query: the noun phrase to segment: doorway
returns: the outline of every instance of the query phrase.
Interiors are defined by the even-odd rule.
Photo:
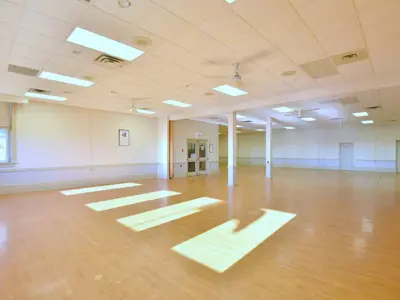
[[[340,143],[340,170],[353,170],[353,155],[354,147],[353,143]]]
[[[400,173],[400,141],[398,140],[396,140],[396,172],[399,173]]]
[[[207,140],[187,139],[187,175],[192,176],[203,175],[208,173],[207,166]]]

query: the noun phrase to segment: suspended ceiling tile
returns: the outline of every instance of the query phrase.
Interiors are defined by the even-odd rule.
[[[56,51],[55,50],[64,42],[57,39],[54,39],[47,36],[23,29],[20,29],[17,34],[16,38],[16,42],[22,45],[33,47],[39,49],[50,52]]]
[[[34,69],[41,70],[44,66],[45,62],[42,60],[38,60],[30,58],[22,57],[23,56],[13,54],[10,59],[9,62],[9,63],[14,65],[21,66]]]
[[[329,55],[333,55],[357,49],[362,49],[366,47],[353,2],[352,0],[325,0],[323,1],[315,1],[312,5],[308,5],[298,9],[298,12],[309,28],[310,28]]]
[[[153,0],[156,4],[165,9],[178,16],[184,20],[194,25],[199,25],[207,19],[214,15],[218,15],[218,10],[221,9],[221,4],[216,1],[205,0],[201,1],[174,0],[173,0]]]
[[[257,27],[263,24],[271,21],[277,18],[280,18],[287,14],[292,8],[287,1],[277,0],[249,0],[245,1],[238,1],[234,6],[233,10],[250,24],[255,27]]]
[[[328,87],[333,87],[343,85],[345,82],[341,75],[337,75],[333,76],[321,78],[316,79],[316,81],[320,86],[325,88]]]
[[[33,47],[23,45],[16,43],[15,43],[12,50],[12,56],[15,56],[14,55],[33,59],[44,62],[49,59],[50,52],[44,51],[40,49]]]
[[[175,38],[180,36],[185,33],[187,26],[193,26],[188,23],[182,19],[168,11],[162,8],[157,6],[148,16],[147,18],[143,20],[139,23],[139,27],[140,27],[158,36],[166,39],[173,42]]]
[[[12,24],[16,23],[19,19],[21,14],[21,7],[18,6],[12,3],[1,1],[0,4],[0,23],[3,22],[8,24]],[[0,25],[4,27],[4,24]]]
[[[295,12],[292,10],[286,14],[260,26],[259,29],[262,34],[280,49],[290,58],[296,63],[300,64],[324,58],[328,55],[323,50],[320,45],[311,32]]]
[[[138,0],[132,1],[132,6],[128,9],[123,9],[119,7],[116,1],[102,0],[96,0],[93,4],[94,7],[98,8],[103,11],[127,22],[133,24],[138,24],[142,21],[149,17],[150,14],[156,9],[156,5],[152,1],[146,0]]]
[[[25,10],[21,22],[21,28],[26,30],[35,32],[39,34],[42,34],[55,39],[60,40],[65,40],[70,34],[73,30],[74,26],[61,21],[38,13],[30,10]]]
[[[374,76],[370,60],[363,60],[365,61],[360,61],[345,65],[339,66],[338,69],[340,73],[347,82],[364,81],[372,81],[374,80]]]
[[[76,24],[80,18],[89,7],[89,5],[81,1],[73,0],[75,1],[55,0],[27,0],[27,8],[42,14],[62,21],[67,23]]]

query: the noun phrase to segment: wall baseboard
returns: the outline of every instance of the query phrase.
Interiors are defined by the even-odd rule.
[[[46,190],[72,188],[98,184],[106,184],[112,182],[128,181],[143,179],[157,178],[157,164],[132,164],[128,165],[102,166],[82,167],[60,168],[34,169],[30,170],[29,169],[21,170],[19,169],[3,171],[0,170],[0,194],[5,194]]]
[[[273,166],[281,168],[294,168],[333,170],[340,170],[340,163],[339,159],[297,159],[275,158],[273,161]],[[396,173],[396,161],[388,160],[375,161],[365,160],[355,160],[354,163],[353,171],[381,172]],[[252,165],[265,166],[265,158],[260,158],[256,157],[252,158],[245,157],[241,157],[237,159],[238,165],[244,165],[248,166]],[[227,157],[221,157],[220,160],[221,163],[227,163]]]

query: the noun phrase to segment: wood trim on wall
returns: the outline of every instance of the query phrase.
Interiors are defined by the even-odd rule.
[[[169,132],[168,137],[169,135],[169,145],[168,150],[169,148],[168,160],[169,178],[169,179],[173,179],[174,177],[174,146],[173,142],[174,136],[173,125],[173,121],[169,120],[169,129],[168,127]]]

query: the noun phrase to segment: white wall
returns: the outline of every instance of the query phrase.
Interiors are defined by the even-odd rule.
[[[382,171],[394,172],[396,169],[396,148],[395,150],[396,140],[400,140],[400,126],[396,125],[389,125],[387,126],[347,126],[343,128],[306,130],[274,130],[273,135],[273,161],[275,166],[301,167],[310,168],[338,169],[339,165],[339,143],[354,143],[354,169],[359,170]],[[252,164],[265,164],[265,137],[263,133],[246,134],[238,136],[238,158],[239,162]],[[220,139],[221,157],[223,161],[227,155],[226,136],[221,135]]]
[[[18,105],[15,117],[16,156],[14,160],[18,163],[12,166],[3,166],[0,170],[0,187],[47,183],[52,182],[72,181],[104,178],[109,179],[133,176],[155,177],[157,165],[157,119],[153,119],[66,106],[35,103],[31,103],[27,105]],[[130,130],[130,146],[118,146],[118,132],[119,128]]]
[[[173,121],[173,125],[174,161],[174,177],[185,177],[187,173],[187,139],[199,139],[208,140],[208,144],[213,144],[213,153],[211,153],[207,150],[209,164],[208,165],[210,173],[218,172],[219,168],[219,139],[218,135],[219,129],[219,125],[197,121],[186,120]],[[202,133],[198,138],[196,135],[197,133]]]

